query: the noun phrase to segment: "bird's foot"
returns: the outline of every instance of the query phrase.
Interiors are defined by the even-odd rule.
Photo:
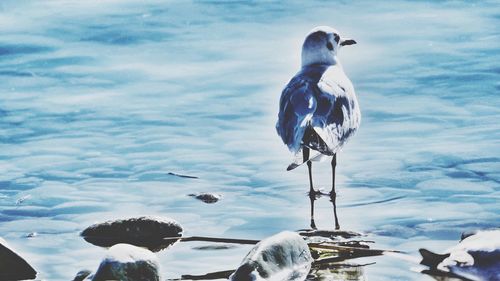
[[[310,225],[311,229],[316,230],[317,230],[317,229],[314,219],[311,219]]]
[[[339,230],[340,228],[340,226],[338,220],[336,209],[336,199],[337,195],[335,191],[333,190],[329,193],[330,201],[331,203],[332,201],[334,215],[335,225],[335,230]]]
[[[318,190],[311,189],[308,193],[308,196],[312,199],[317,199],[321,197],[323,195],[325,195],[322,191],[318,189]]]
[[[329,196],[331,201],[334,202],[335,202],[337,196],[336,192],[332,191],[329,193],[328,192],[328,196]]]

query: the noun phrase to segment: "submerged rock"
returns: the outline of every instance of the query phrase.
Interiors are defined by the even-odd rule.
[[[449,249],[443,254],[437,254],[425,249],[419,249],[422,256],[421,264],[428,266],[431,270],[437,270],[450,273],[472,280],[500,280],[500,229],[494,230],[480,231],[476,233],[463,235],[459,244]]]
[[[91,281],[119,280],[122,281],[160,281],[160,269],[158,259],[154,253],[146,249],[127,244],[117,244],[109,249],[107,255],[101,263],[97,271]]]
[[[34,238],[38,236],[38,233],[36,232],[32,232],[27,234],[23,237],[28,238]]]
[[[209,203],[214,203],[218,202],[221,198],[222,196],[218,194],[206,193],[201,193],[197,194],[189,194],[189,196],[191,196],[205,203],[211,204]]]
[[[281,281],[298,280],[305,280],[313,262],[308,246],[301,236],[294,232],[285,231],[260,241],[246,256],[236,271],[230,276],[230,280],[236,281],[265,280]]]
[[[97,246],[108,247],[121,243],[125,243],[147,248],[152,251],[158,251],[166,248],[177,241],[176,239],[166,239],[164,238],[177,237],[181,238],[183,229],[179,223],[172,219],[155,217],[139,217],[137,218],[132,218],[119,220],[109,221],[102,223],[95,224],[82,231],[81,236],[88,242]]]
[[[10,247],[7,245],[6,241],[0,238],[0,280],[28,280],[35,279],[37,272],[18,254]]]

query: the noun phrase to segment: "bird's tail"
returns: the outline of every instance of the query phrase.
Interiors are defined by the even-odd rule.
[[[324,154],[318,153],[315,155],[314,155],[305,161],[304,162],[302,158],[299,158],[301,153],[302,153],[301,150],[296,155],[294,162],[293,162],[287,167],[287,171],[290,171],[310,161],[319,161],[322,159],[323,155]]]

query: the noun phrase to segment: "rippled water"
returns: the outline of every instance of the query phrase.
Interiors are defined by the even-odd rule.
[[[358,45],[341,50],[340,58],[357,91],[363,115],[362,125],[357,135],[338,156],[338,211],[343,229],[365,232],[381,248],[404,250],[415,256],[419,247],[441,250],[455,244],[463,230],[497,226],[500,218],[500,82],[500,6],[494,1],[397,1],[321,2],[169,1],[21,1],[7,0],[0,2],[0,233],[40,271],[39,277],[48,280],[70,280],[80,268],[96,269],[105,250],[86,243],[77,234],[89,224],[107,219],[141,215],[161,215],[175,218],[185,227],[185,234],[259,239],[283,230],[292,230],[309,227],[308,175],[303,167],[286,173],[291,157],[274,130],[281,88],[298,69],[300,48],[304,35],[315,25],[330,25],[358,41]],[[159,254],[165,279],[235,268],[248,250],[245,245],[222,250],[205,250],[202,243],[181,243]],[[377,263],[336,275],[355,280],[432,280],[410,269],[411,264],[386,257],[365,258],[357,263]],[[325,197],[317,201],[316,222],[319,228],[333,228],[331,205]],[[314,164],[316,185],[329,190],[329,163]],[[207,205],[187,195],[197,192],[216,192],[224,196],[219,203]],[[195,179],[177,177],[169,172],[200,177]],[[36,238],[24,238],[30,232],[38,232]]]

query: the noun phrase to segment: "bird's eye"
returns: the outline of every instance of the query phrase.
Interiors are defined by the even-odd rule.
[[[333,50],[334,48],[333,49],[333,44],[330,42],[328,42],[327,45],[326,45],[329,50]]]
[[[338,34],[334,34],[334,40],[338,43],[340,40],[340,36]]]

